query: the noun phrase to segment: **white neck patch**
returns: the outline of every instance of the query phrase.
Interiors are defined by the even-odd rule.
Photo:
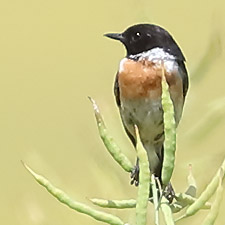
[[[147,60],[153,62],[158,65],[161,66],[163,61],[163,63],[165,68],[168,72],[171,72],[175,70],[178,66],[176,61],[174,60],[176,59],[175,56],[172,55],[167,52],[165,52],[162,48],[158,48],[158,47],[145,52],[134,55],[130,55],[129,58],[132,59],[138,59],[138,61],[145,60]]]
[[[162,61],[169,60],[167,61],[172,60],[172,61],[175,60],[175,56],[172,55],[167,52],[166,52],[161,48],[157,48],[159,47],[155,48],[154,48],[145,52],[140,53],[135,55],[130,55],[129,58],[137,59],[138,58],[140,60],[145,60],[143,59],[151,61],[157,60],[158,61],[164,60]]]

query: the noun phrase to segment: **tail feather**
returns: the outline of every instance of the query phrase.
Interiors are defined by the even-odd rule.
[[[144,144],[144,146],[146,150],[148,155],[149,165],[151,173],[153,173],[160,181],[161,183],[161,175],[163,163],[164,151],[163,145],[154,145]]]

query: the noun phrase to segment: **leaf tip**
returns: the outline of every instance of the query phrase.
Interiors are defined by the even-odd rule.
[[[91,102],[93,106],[95,113],[99,113],[98,114],[100,113],[97,105],[94,99],[89,96],[88,97],[88,98]]]
[[[35,173],[25,162],[21,160],[21,162],[25,168],[31,175],[35,177],[36,174]]]

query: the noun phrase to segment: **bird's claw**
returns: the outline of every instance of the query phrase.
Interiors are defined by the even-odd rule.
[[[172,203],[173,200],[175,196],[175,192],[170,182],[165,189],[163,194],[165,198],[170,202],[168,203]]]
[[[131,183],[130,181],[131,185],[135,184],[133,185],[137,186],[139,185],[139,166],[137,163],[133,169],[131,173]]]

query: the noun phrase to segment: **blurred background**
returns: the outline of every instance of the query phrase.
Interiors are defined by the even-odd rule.
[[[219,167],[225,155],[224,137],[225,131],[225,75],[223,71],[225,67],[225,16],[224,12],[225,4],[223,0],[206,1],[201,0],[177,1],[118,0],[110,1],[100,0],[96,1],[46,0],[35,1],[29,0],[9,0],[0,2],[0,138],[0,180],[0,216],[2,224],[33,225],[89,224],[96,225],[100,223],[86,216],[77,213],[61,204],[35,182],[21,164],[21,159],[37,172],[44,175],[54,184],[62,189],[76,200],[89,204],[88,198],[127,199],[136,197],[137,188],[129,185],[130,177],[110,157],[99,138],[92,108],[87,96],[91,96],[97,101],[109,130],[130,160],[135,163],[135,152],[123,129],[113,95],[112,87],[120,59],[124,57],[125,51],[122,45],[103,37],[104,32],[120,32],[132,24],[143,22],[158,24],[167,29],[174,37],[181,47],[187,59],[187,65],[191,78],[190,85],[183,116],[178,131],[178,146],[175,171],[173,177],[173,184],[177,192],[185,191],[187,184],[188,164],[192,163],[199,192],[204,189]],[[122,218],[131,224],[135,217],[135,210],[106,210]],[[202,210],[195,217],[186,219],[179,224],[200,224],[208,212]],[[220,213],[216,225],[225,224],[224,214]],[[153,222],[151,205],[149,211],[149,225]],[[222,204],[221,212],[225,211],[225,197]]]

